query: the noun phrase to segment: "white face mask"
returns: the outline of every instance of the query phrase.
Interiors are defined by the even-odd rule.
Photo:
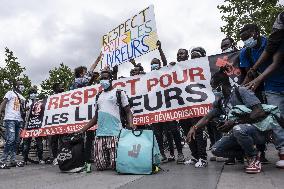
[[[252,37],[250,37],[250,38],[244,41],[242,42],[244,42],[244,46],[247,47],[252,48],[256,46],[257,42],[257,40]]]
[[[32,100],[36,99],[37,95],[36,93],[31,93],[30,96],[31,101]]]
[[[24,92],[25,88],[24,85],[19,85],[18,89],[21,93]]]
[[[100,80],[100,84],[104,89],[108,89],[110,86],[110,81],[108,80]]]
[[[234,51],[235,50],[231,47],[227,48],[227,49],[222,52],[225,53],[226,53]]]

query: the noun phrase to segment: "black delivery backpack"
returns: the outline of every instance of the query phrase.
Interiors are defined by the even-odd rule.
[[[62,143],[63,143],[58,154],[57,159],[59,167],[59,169],[63,172],[79,172],[83,170],[84,164],[84,139],[82,134],[67,134],[69,135],[64,135],[62,138]]]

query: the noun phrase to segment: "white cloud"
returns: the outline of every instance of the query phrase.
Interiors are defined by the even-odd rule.
[[[47,78],[49,69],[59,65],[60,61],[73,68],[80,65],[90,65],[99,53],[101,37],[120,23],[151,4],[154,4],[157,27],[159,37],[162,42],[162,46],[167,56],[169,61],[175,60],[177,50],[180,48],[189,48],[193,46],[203,46],[207,51],[207,55],[214,54],[220,51],[220,42],[224,35],[219,31],[222,24],[219,12],[216,6],[222,3],[222,0],[200,0],[196,1],[182,0],[175,1],[169,0],[126,0],[122,1],[112,0],[97,1],[89,0],[58,0],[48,1],[26,0],[16,0],[12,1],[6,0],[1,0],[0,13],[0,66],[3,66],[4,58],[4,47],[9,47],[19,59],[22,65],[26,67],[26,72],[34,83],[38,84],[43,80]],[[138,58],[136,62],[142,62],[145,66],[154,57],[159,56],[156,51],[146,56]],[[121,75],[129,75],[129,69],[121,68]],[[149,71],[149,66],[146,66],[146,71]]]

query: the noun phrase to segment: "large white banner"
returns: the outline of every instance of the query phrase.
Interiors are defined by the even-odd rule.
[[[134,59],[156,49],[156,43],[158,39],[157,34],[154,11],[154,6],[152,5],[144,9],[113,29],[102,38],[102,48],[101,50],[103,54],[102,65],[104,67],[107,65],[111,67],[121,64],[121,63],[129,61],[129,59]]]
[[[113,86],[126,91],[134,114],[134,124],[139,125],[149,124],[157,122],[162,122],[202,116],[208,112],[214,99],[214,95],[210,86],[210,81],[211,75],[208,58],[206,57],[177,63],[174,67],[170,65],[159,70],[153,71],[144,75],[121,79],[113,82]],[[37,102],[34,107],[28,123],[28,128],[23,134],[24,137],[35,136],[42,136],[56,134],[73,132],[83,127],[95,114],[95,97],[102,89],[100,85],[96,85],[53,95],[42,101]]]

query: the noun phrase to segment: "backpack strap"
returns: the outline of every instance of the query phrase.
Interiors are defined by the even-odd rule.
[[[117,89],[116,93],[117,101],[117,105],[120,107],[122,107],[121,92],[123,92],[119,89]]]
[[[23,120],[24,122],[25,120],[26,115],[25,108],[24,106],[26,106],[26,100],[24,105],[23,106],[20,96],[19,98],[19,94],[15,91],[13,91],[16,95],[19,101],[20,105],[20,113]]]
[[[116,93],[117,101],[117,105],[119,108],[120,118],[122,125],[122,127],[126,127],[127,123],[126,124],[127,120],[124,120],[124,116],[123,116],[125,113],[124,106],[123,108],[122,101],[122,94],[121,96],[122,90],[118,89],[117,89]]]
[[[252,49],[247,47],[245,51],[246,58],[249,60],[250,67],[253,67],[254,63],[254,61],[252,55]]]
[[[100,91],[96,96],[96,97],[95,101],[97,106],[97,111],[98,109],[98,105],[97,105],[100,94],[101,96],[102,91]]]

